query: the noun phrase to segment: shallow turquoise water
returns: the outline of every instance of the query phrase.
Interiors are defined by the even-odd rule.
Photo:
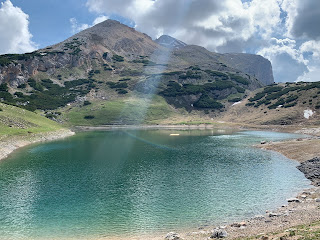
[[[204,225],[212,225],[220,222],[238,220],[256,215],[285,203],[287,198],[293,196],[302,189],[309,187],[309,183],[296,168],[297,163],[287,159],[280,154],[259,150],[250,146],[263,140],[282,140],[298,136],[291,134],[249,131],[234,133],[224,133],[216,131],[183,131],[149,130],[147,131],[113,131],[80,133],[68,139],[30,146],[14,153],[7,159],[0,163],[0,239],[61,239],[66,238],[83,239],[116,236],[126,236],[165,233],[169,231],[194,228]],[[178,132],[181,136],[168,136]]]

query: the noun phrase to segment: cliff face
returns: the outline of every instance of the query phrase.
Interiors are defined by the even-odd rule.
[[[261,56],[257,55],[240,53],[228,53],[227,54],[223,54],[220,58],[222,62],[223,62],[227,65],[231,66],[243,72],[255,77],[259,80],[265,85],[269,85],[274,83],[274,79],[273,75],[272,66],[269,60],[266,59]]]

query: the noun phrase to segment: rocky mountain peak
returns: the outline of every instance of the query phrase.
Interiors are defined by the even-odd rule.
[[[69,46],[73,46],[77,45],[81,51],[81,53],[88,54],[95,52],[102,56],[105,52],[113,54],[117,54],[125,56],[138,55],[149,55],[156,50],[160,46],[152,40],[151,37],[117,21],[109,19],[98,24],[90,28],[84,30],[78,33],[64,41],[51,47],[56,51],[65,51]]]
[[[163,35],[154,41],[161,45],[167,48],[174,49],[179,49],[184,47],[188,45],[187,44],[183,42],[168,35]]]

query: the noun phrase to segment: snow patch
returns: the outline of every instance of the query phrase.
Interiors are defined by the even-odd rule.
[[[309,119],[314,113],[312,110],[304,110],[304,118]]]
[[[237,105],[243,102],[240,101],[238,102],[236,102],[231,105],[233,106]]]

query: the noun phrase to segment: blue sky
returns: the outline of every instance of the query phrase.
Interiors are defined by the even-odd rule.
[[[281,82],[302,80],[307,81],[319,81],[320,69],[320,1],[313,0],[184,0],[65,0],[0,0],[0,53],[10,53],[27,52],[63,41],[75,33],[108,18],[114,19],[131,26],[155,38],[163,34],[167,34],[177,38],[189,44],[194,44],[206,47],[209,50],[219,52],[244,52],[262,55],[272,62],[276,81]]]
[[[70,23],[70,18],[76,18],[79,22],[88,23],[92,23],[98,14],[89,12],[86,6],[86,0],[63,0],[65,1],[57,0],[12,0],[13,5],[21,8],[25,13],[29,15],[29,29],[33,36],[32,40],[41,48],[51,45],[64,40],[72,35],[72,31]]]

